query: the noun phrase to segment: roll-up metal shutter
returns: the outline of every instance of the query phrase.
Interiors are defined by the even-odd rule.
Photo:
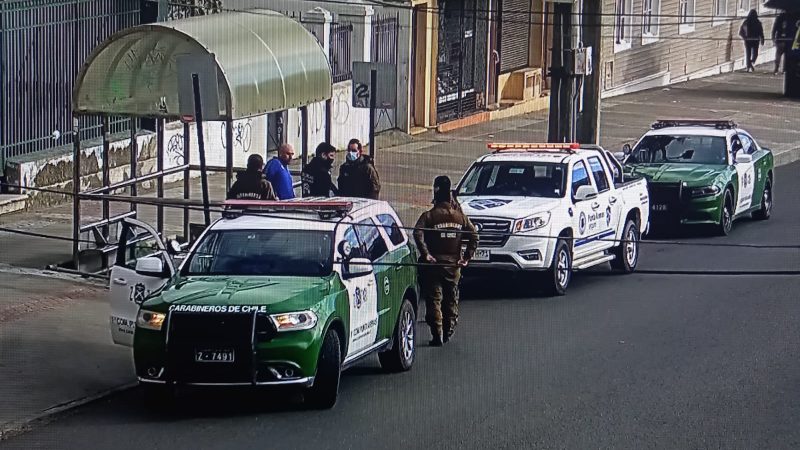
[[[500,67],[501,72],[508,72],[529,66],[528,65],[530,28],[531,14],[531,0],[500,0],[501,13]]]

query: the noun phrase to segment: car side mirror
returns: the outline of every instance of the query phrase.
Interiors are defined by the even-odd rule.
[[[170,253],[174,255],[176,255],[183,252],[181,245],[177,240],[172,239],[168,241],[168,245],[167,247]]]
[[[597,197],[598,192],[594,186],[590,185],[581,185],[577,190],[575,196],[575,201],[582,201],[590,199]]]
[[[748,163],[752,162],[753,158],[752,155],[746,153],[740,152],[736,154],[735,158],[735,162],[738,163]]]
[[[622,152],[617,152],[613,153],[614,158],[619,161],[622,162],[624,162],[624,160],[627,155],[624,151]]]
[[[369,275],[373,273],[374,268],[371,260],[366,258],[352,258],[347,264],[345,274],[346,272],[346,278],[354,278]]]
[[[150,257],[145,257],[137,259],[135,270],[137,274],[150,277],[161,278],[166,278],[165,274],[163,261],[158,257],[152,256]]]
[[[632,153],[632,149],[631,145],[626,143],[626,144],[623,145],[622,151],[623,155],[627,156],[628,155]]]

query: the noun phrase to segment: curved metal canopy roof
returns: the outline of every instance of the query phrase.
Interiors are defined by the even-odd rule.
[[[181,55],[213,57],[216,62],[220,113],[218,117],[205,117],[209,120],[239,119],[297,107],[329,99],[332,91],[330,67],[324,51],[314,36],[296,21],[274,11],[259,9],[217,14],[133,27],[115,34],[94,50],[79,73],[73,92],[73,112],[77,114],[107,114],[121,116],[180,118],[177,58]]]

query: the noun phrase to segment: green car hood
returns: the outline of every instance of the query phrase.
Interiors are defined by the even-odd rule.
[[[659,164],[632,164],[625,167],[628,174],[642,176],[650,182],[685,182],[691,185],[699,185],[710,184],[725,170],[726,166],[714,164],[663,163]]]
[[[179,278],[156,297],[146,303],[148,307],[160,305],[166,308],[172,305],[249,306],[266,306],[270,312],[279,312],[306,309],[315,305],[330,292],[335,276],[323,277],[257,277],[188,276]]]

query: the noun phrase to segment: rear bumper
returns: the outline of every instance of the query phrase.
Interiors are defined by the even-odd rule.
[[[248,383],[228,382],[209,383],[197,382],[186,382],[178,383],[161,380],[138,377],[138,381],[141,383],[152,384],[159,384],[163,385],[170,384],[177,384],[185,386],[207,386],[205,387],[217,386],[288,386],[311,387],[314,383],[315,377],[306,377],[298,379],[278,381]]]

